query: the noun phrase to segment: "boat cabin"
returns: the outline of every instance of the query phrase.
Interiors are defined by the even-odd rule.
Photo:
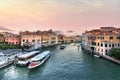
[[[18,56],[18,63],[17,64],[22,66],[23,65],[27,65],[29,63],[30,59],[37,55],[38,53],[39,55],[39,51],[33,51],[25,54],[21,54],[23,55]]]

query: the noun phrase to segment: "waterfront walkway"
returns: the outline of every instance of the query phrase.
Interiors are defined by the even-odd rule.
[[[1,51],[1,57],[4,57],[5,59],[0,61],[0,69],[5,67],[13,63],[15,56],[19,55],[23,52],[22,51],[21,49],[8,49],[10,50],[5,50]]]
[[[109,56],[105,55],[99,55],[102,57],[109,60],[118,64],[120,64],[120,60],[118,60]]]
[[[10,61],[4,61],[0,62],[0,69],[5,67],[13,63],[13,60],[8,60]]]

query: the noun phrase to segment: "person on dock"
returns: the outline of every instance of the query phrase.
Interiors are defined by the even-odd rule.
[[[18,56],[16,54],[14,61],[14,62],[15,67],[18,61]]]

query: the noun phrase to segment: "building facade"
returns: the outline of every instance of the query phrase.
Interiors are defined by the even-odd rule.
[[[57,35],[53,32],[51,31],[53,30],[48,30],[50,31],[41,31],[31,32],[27,31],[23,32],[20,32],[21,38],[21,45],[28,45],[29,46],[39,44],[46,47],[49,46],[57,44]]]
[[[92,51],[93,52],[99,53],[103,55],[104,55],[108,54],[110,49],[113,48],[120,48],[120,33],[118,28],[112,27],[101,27],[100,29],[96,29],[89,31],[85,32],[83,35],[83,39],[82,43],[85,47],[87,49]]]
[[[58,44],[66,43],[65,42],[65,35],[58,35],[58,39],[57,40]]]
[[[5,42],[5,36],[2,34],[0,34],[0,44],[4,44]]]
[[[41,44],[41,34],[40,36],[41,32],[32,32],[26,31],[24,32],[20,32],[21,40],[21,45],[23,46],[24,45],[31,46],[37,44]]]
[[[18,35],[11,35],[13,36],[9,36],[5,37],[5,42],[8,44],[14,44],[12,45],[17,44],[19,45],[21,43],[20,39],[21,41],[21,37]]]

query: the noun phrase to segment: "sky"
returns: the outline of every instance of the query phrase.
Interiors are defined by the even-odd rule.
[[[84,32],[86,31],[84,30],[89,30],[106,26],[114,26],[120,28],[120,24],[119,26],[120,20],[120,0],[0,0],[0,26],[6,30],[18,32],[21,31],[30,30],[28,31],[45,30],[50,30],[48,29],[59,30],[65,32],[69,30],[75,31],[73,32],[76,34],[80,34]]]

